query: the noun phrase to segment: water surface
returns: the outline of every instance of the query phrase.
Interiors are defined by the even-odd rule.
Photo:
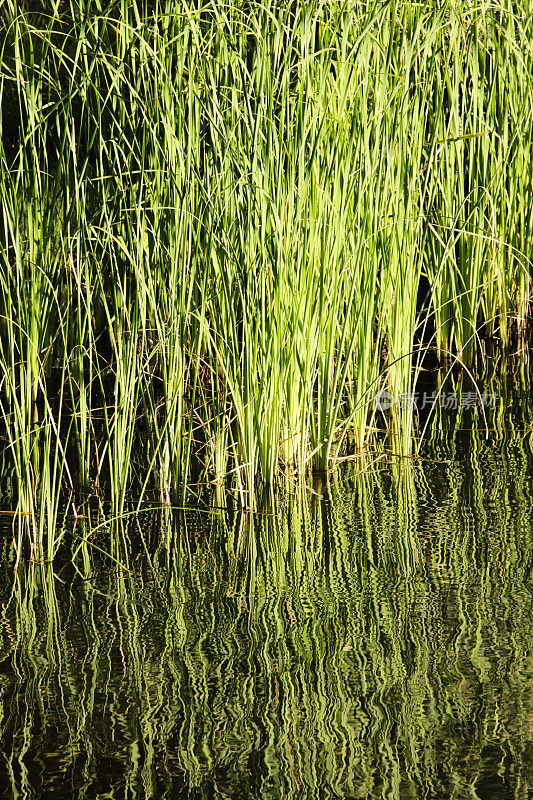
[[[423,453],[428,460],[383,459],[366,472],[344,471],[327,490],[319,480],[304,497],[295,496],[264,514],[185,511],[168,520],[150,514],[94,537],[110,559],[86,543],[78,552],[75,566],[44,567],[23,561],[14,577],[10,527],[3,529],[4,561],[1,580],[0,747],[0,794],[1,798],[300,798],[464,798],[529,800],[533,791],[533,684],[531,568],[533,465],[529,393],[502,399],[485,424],[477,411],[439,419]],[[91,535],[81,524],[73,536]]]

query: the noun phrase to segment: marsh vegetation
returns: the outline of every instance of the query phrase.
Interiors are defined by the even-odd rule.
[[[0,7],[0,795],[12,799],[165,798],[436,800],[526,800],[530,797],[532,753],[531,563],[533,475],[531,387],[528,350],[533,208],[532,132],[533,4],[530,0],[378,0],[287,2],[202,0],[5,0]],[[402,401],[417,393],[433,400],[416,405]]]
[[[503,348],[524,339],[529,305],[533,202],[531,161],[533,18],[529,2],[332,2],[294,3],[71,0],[67,2],[4,0],[1,13],[0,92],[0,404],[6,458],[13,467],[12,494],[22,528],[49,559],[54,557],[60,508],[78,509],[80,491],[109,500],[112,515],[121,515],[131,501],[183,502],[187,487],[212,484],[232,489],[242,507],[254,507],[257,488],[297,475],[330,470],[343,458],[371,452],[376,445],[375,394],[385,387],[395,398],[413,391],[426,356],[475,368],[487,338],[498,337]],[[391,448],[400,455],[417,453],[419,428],[411,410],[395,404],[387,418]]]

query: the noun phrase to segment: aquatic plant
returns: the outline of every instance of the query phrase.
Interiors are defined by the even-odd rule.
[[[2,7],[0,61],[0,407],[5,435],[16,476],[16,502],[33,541],[43,540],[44,518],[53,541],[66,494],[83,488],[111,500],[113,515],[123,513],[127,499],[154,496],[166,503],[177,502],[190,484],[208,481],[233,486],[243,506],[253,506],[256,486],[328,468],[371,446],[376,427],[374,396],[385,387],[395,399],[413,392],[427,349],[472,364],[481,336],[499,334],[504,344],[523,332],[530,302],[532,67],[533,15],[528,4],[501,0],[488,6],[462,0],[443,3],[363,2],[263,3],[71,0],[58,4],[6,0]],[[389,417],[397,454],[412,453],[416,421],[408,404],[395,404]]]

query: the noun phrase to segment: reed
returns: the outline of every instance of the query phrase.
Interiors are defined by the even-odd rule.
[[[523,337],[530,303],[532,70],[533,17],[529,2],[498,1],[489,7],[464,0],[414,5],[402,2],[315,2],[308,4],[142,2],[78,0],[60,4],[7,0],[2,8],[0,63],[0,273],[2,417],[17,477],[18,508],[29,515],[44,507],[37,473],[47,464],[50,529],[56,528],[60,494],[80,486],[111,500],[115,516],[150,493],[169,504],[184,496],[185,486],[208,480],[235,488],[243,506],[253,506],[257,482],[274,485],[281,477],[331,469],[343,456],[372,447],[376,392],[387,387],[395,399],[413,392],[427,348],[472,364],[482,336],[499,334],[505,345],[518,331]],[[399,454],[412,453],[416,422],[408,403],[393,405],[390,422]],[[36,406],[48,433],[36,439]]]

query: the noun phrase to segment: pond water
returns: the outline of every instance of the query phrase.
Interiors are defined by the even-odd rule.
[[[478,411],[464,410],[437,419],[420,461],[384,458],[362,472],[346,467],[327,488],[318,480],[306,495],[292,497],[262,513],[180,511],[171,520],[147,513],[110,531],[78,525],[73,538],[81,544],[73,567],[66,561],[51,568],[22,561],[15,574],[9,525],[2,532],[4,564],[0,581],[0,797],[5,798],[284,798],[463,798],[527,800],[533,796],[532,510],[533,470],[531,397],[529,391],[502,392],[486,423]]]

